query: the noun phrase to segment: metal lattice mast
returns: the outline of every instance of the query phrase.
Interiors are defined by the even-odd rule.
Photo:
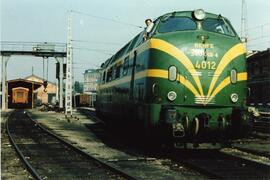
[[[246,10],[247,12],[246,4],[245,0],[242,0],[242,4],[241,15],[241,38],[246,38],[246,27],[247,29],[246,24],[246,20],[247,14]]]
[[[70,10],[68,17],[68,24],[67,41],[67,49],[66,66],[66,76],[65,93],[65,115],[68,116],[72,116],[72,79],[72,46],[71,42],[72,38],[72,13]]]

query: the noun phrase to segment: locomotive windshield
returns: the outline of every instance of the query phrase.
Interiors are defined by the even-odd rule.
[[[203,21],[202,26],[204,30],[218,33],[231,36],[235,36],[234,30],[232,28],[224,19],[218,19],[208,18]]]
[[[161,23],[159,27],[158,32],[163,33],[178,31],[191,30],[195,30],[197,29],[197,25],[195,21],[193,19],[186,17],[171,17],[161,20]]]
[[[159,33],[165,33],[178,31],[195,30],[197,29],[197,21],[189,17],[180,17],[169,15],[171,16],[166,16],[162,18],[159,25],[158,30]],[[236,36],[236,34],[229,22],[225,19],[221,17],[217,18],[207,18],[201,21],[202,23],[202,29],[208,31],[231,36]]]

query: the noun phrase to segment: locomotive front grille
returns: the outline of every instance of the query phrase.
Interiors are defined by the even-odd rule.
[[[195,96],[194,102],[196,103],[194,104],[207,104],[205,103],[210,104],[215,104],[215,97],[210,98],[212,97],[208,96]],[[211,98],[211,100],[209,102],[207,101]]]

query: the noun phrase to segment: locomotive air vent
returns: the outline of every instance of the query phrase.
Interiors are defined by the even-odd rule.
[[[215,104],[215,97],[211,98],[210,102],[209,99],[211,97],[207,96],[195,96],[194,102],[196,103],[194,104],[207,104],[205,103],[210,104]]]

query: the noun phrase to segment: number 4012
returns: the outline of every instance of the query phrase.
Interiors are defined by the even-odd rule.
[[[207,69],[212,70],[216,69],[216,62],[212,61],[203,61],[199,62],[201,61],[196,61],[196,63],[195,68],[198,69]]]

